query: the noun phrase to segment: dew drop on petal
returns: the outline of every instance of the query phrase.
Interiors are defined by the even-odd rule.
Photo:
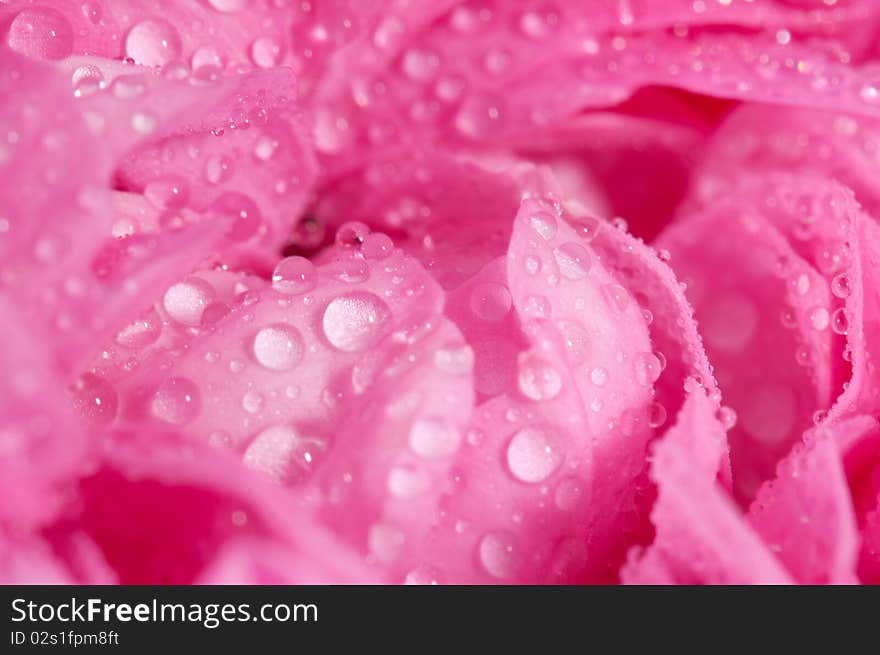
[[[591,266],[591,259],[589,254],[583,246],[573,242],[568,242],[554,250],[554,256],[559,267],[561,275],[565,278],[571,280],[577,280],[585,278]]]
[[[414,465],[399,465],[392,468],[389,472],[387,483],[388,490],[394,497],[403,500],[408,500],[421,495],[428,491],[430,484],[430,478],[424,468]]]
[[[607,369],[601,367],[597,367],[592,369],[590,376],[591,381],[594,385],[599,387],[603,386],[607,383],[608,377],[608,373]]]
[[[241,400],[242,407],[248,414],[255,414],[260,412],[263,408],[265,404],[265,398],[258,392],[252,390],[245,393]]]
[[[279,64],[282,54],[282,45],[275,39],[271,37],[265,36],[256,39],[252,44],[251,49],[251,58],[255,65],[261,68],[274,68]]]
[[[833,331],[837,334],[842,335],[847,335],[849,328],[849,314],[845,308],[842,307],[835,310],[831,318],[831,326]]]
[[[485,571],[494,578],[503,579],[511,578],[515,574],[517,566],[516,545],[515,538],[511,533],[504,531],[492,531],[484,535],[481,539],[478,546],[478,558]]]
[[[208,4],[214,9],[219,12],[226,13],[236,13],[244,9],[248,5],[248,0],[207,0]]]
[[[291,295],[299,295],[304,294],[316,288],[318,280],[317,270],[310,260],[297,256],[292,256],[281,260],[275,268],[272,277],[272,285],[275,290],[281,293]]]
[[[85,373],[77,379],[73,386],[73,397],[75,409],[87,420],[96,425],[105,425],[111,422],[116,416],[118,405],[118,396],[112,385],[102,377],[89,373]]]
[[[659,377],[662,370],[659,359],[652,353],[646,352],[637,354],[634,360],[634,370],[636,382],[642,386],[648,386],[653,384]]]
[[[180,35],[172,25],[163,19],[154,18],[142,21],[132,27],[125,39],[125,54],[138,64],[146,66],[162,66],[180,57],[182,49]]]
[[[196,277],[190,277],[185,280],[170,287],[166,292],[163,299],[163,307],[172,320],[187,326],[198,326],[201,322],[203,314],[214,298],[215,292],[213,288],[208,282]]]
[[[548,212],[541,211],[533,214],[528,217],[528,223],[543,239],[548,240],[552,239],[556,234],[558,227],[556,219],[552,214]]]
[[[560,465],[564,458],[554,434],[546,428],[535,426],[530,426],[522,429],[515,434],[509,442],[506,454],[506,460],[510,471],[515,478],[526,483],[536,483],[541,482],[550,476]]]
[[[832,279],[831,286],[832,293],[839,298],[847,298],[851,292],[851,284],[848,275],[845,273],[839,273]]]
[[[527,397],[535,401],[548,400],[557,396],[562,388],[562,378],[554,366],[545,360],[533,354],[527,354],[519,359],[518,385],[521,392]]]
[[[575,476],[568,476],[559,481],[554,493],[554,501],[558,509],[568,512],[572,510],[582,503],[586,497],[586,482]]]
[[[177,425],[184,425],[194,420],[199,414],[201,410],[201,395],[197,386],[192,380],[184,377],[171,377],[162,382],[154,394],[151,405],[151,411],[156,418]]]
[[[121,345],[130,348],[139,348],[147,346],[157,341],[160,335],[162,327],[161,320],[153,309],[146,316],[136,321],[119,331],[116,336],[116,342]]]
[[[830,321],[830,316],[828,310],[824,307],[814,307],[809,314],[809,320],[812,327],[818,331],[822,331],[828,328]]]
[[[230,226],[227,234],[230,239],[237,241],[247,240],[256,234],[262,222],[262,215],[260,209],[252,199],[246,195],[236,192],[225,192],[212,203],[210,207],[211,213],[222,220],[228,221]]]
[[[287,484],[302,482],[309,477],[328,449],[328,441],[318,436],[302,434],[290,426],[283,423],[266,428],[256,436],[245,451],[243,458],[244,465],[250,469],[262,472],[278,483]]]
[[[18,13],[9,25],[6,39],[10,48],[30,58],[52,60],[63,59],[72,53],[74,41],[73,28],[65,16],[56,10],[45,7],[31,7]]]
[[[402,530],[394,526],[383,523],[378,523],[371,526],[368,535],[367,543],[369,552],[378,560],[385,564],[391,564],[399,558],[405,542],[405,535]]]
[[[629,304],[629,295],[625,289],[619,285],[615,284],[608,284],[603,287],[603,293],[606,301],[613,310],[620,313],[625,312]]]
[[[426,459],[434,459],[448,457],[457,451],[461,442],[461,432],[453,425],[444,419],[436,418],[420,418],[413,423],[409,435],[409,445],[413,452]]]
[[[512,305],[512,297],[507,287],[501,284],[492,282],[485,282],[474,287],[470,295],[470,306],[473,313],[484,320],[491,321],[497,321],[506,316]]]
[[[337,349],[348,352],[362,351],[374,344],[383,337],[389,326],[391,318],[391,311],[386,303],[373,293],[360,291],[339,296],[330,302],[324,312],[322,320],[322,328],[329,343]]]
[[[394,246],[391,238],[384,234],[380,233],[372,233],[364,236],[361,251],[365,258],[373,260],[378,260],[387,258],[393,251]]]
[[[726,431],[730,431],[736,425],[737,419],[737,414],[735,410],[728,406],[723,406],[718,409],[717,417]]]
[[[648,417],[648,423],[650,427],[655,428],[662,426],[666,422],[667,416],[667,412],[664,406],[657,402],[652,402],[649,408]]]
[[[281,322],[261,329],[254,338],[253,351],[257,362],[267,369],[275,371],[284,371],[292,369],[302,360],[304,351],[303,339],[298,330]]]

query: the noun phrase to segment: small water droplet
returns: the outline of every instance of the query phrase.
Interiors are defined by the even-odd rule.
[[[118,395],[111,384],[103,378],[90,373],[85,373],[77,379],[73,386],[73,403],[76,410],[88,421],[97,425],[107,425],[115,418],[118,406]]]
[[[831,325],[832,329],[836,334],[843,335],[847,335],[849,328],[849,316],[848,311],[842,307],[835,310],[831,318]]]
[[[662,370],[659,359],[652,353],[638,353],[634,359],[634,369],[636,382],[642,386],[648,386],[653,384],[659,377]]]
[[[229,221],[230,226],[227,234],[230,239],[237,241],[243,241],[249,239],[257,233],[262,222],[262,215],[256,203],[249,196],[236,192],[224,192],[211,204],[210,209],[211,214],[221,220]]]
[[[519,364],[518,384],[521,392],[527,397],[535,401],[548,400],[557,396],[562,388],[562,379],[558,371],[547,361],[533,354],[527,354],[520,357]]]
[[[282,56],[282,46],[274,37],[265,36],[256,39],[252,44],[251,49],[251,57],[255,65],[261,68],[275,68],[279,63]]]
[[[394,246],[393,241],[386,235],[382,233],[370,233],[363,238],[363,242],[361,246],[361,251],[364,257],[371,260],[379,260],[387,258],[393,252]]]
[[[831,289],[834,295],[839,298],[847,298],[851,292],[851,284],[848,275],[845,273],[838,273],[832,280],[831,285]]]
[[[650,427],[655,428],[662,426],[666,422],[667,416],[667,412],[664,406],[657,402],[652,402],[649,408],[648,423]]]
[[[590,376],[591,381],[594,385],[599,387],[603,386],[607,383],[608,379],[608,373],[607,369],[601,367],[597,367],[592,369]]]
[[[728,406],[723,406],[718,409],[717,418],[721,423],[725,430],[729,431],[735,427],[737,420],[737,414],[735,410]]]
[[[486,534],[482,537],[478,547],[478,554],[479,560],[486,572],[493,577],[500,579],[509,579],[515,574],[517,565],[515,537],[510,533],[505,531],[494,531]]]
[[[562,463],[563,457],[557,438],[554,433],[544,427],[530,426],[522,429],[514,435],[508,445],[506,456],[507,463],[510,471],[515,478],[523,482],[532,484],[541,482],[548,478]]]
[[[387,483],[388,490],[395,497],[402,500],[408,500],[419,496],[427,492],[430,486],[430,478],[424,468],[417,465],[408,464],[393,467],[389,472]]]
[[[266,428],[255,437],[246,450],[243,456],[243,462],[246,467],[262,472],[278,483],[287,484],[294,484],[302,482],[310,476],[329,448],[329,442],[324,438],[316,435],[300,434],[290,425],[280,424]]]
[[[830,321],[830,316],[828,310],[824,307],[814,307],[809,314],[809,320],[812,327],[818,331],[822,331],[828,328]]]
[[[548,240],[552,239],[556,234],[558,227],[556,219],[553,215],[548,212],[536,212],[528,217],[528,223],[543,239]]]
[[[265,399],[261,394],[252,390],[245,393],[241,400],[242,407],[248,414],[255,414],[260,412],[263,408],[265,404]]]

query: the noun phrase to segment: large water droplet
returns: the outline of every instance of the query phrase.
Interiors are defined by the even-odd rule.
[[[304,294],[312,290],[317,286],[318,278],[317,270],[310,260],[297,256],[291,256],[280,261],[273,272],[272,281],[273,288],[278,292],[291,295],[299,295]]]
[[[170,318],[179,323],[189,326],[197,326],[201,323],[202,315],[215,297],[215,291],[209,283],[197,277],[190,277],[185,280],[170,287],[164,296],[163,305]]]
[[[188,378],[180,377],[171,377],[162,382],[154,394],[151,405],[151,412],[159,419],[177,425],[181,425],[191,422],[199,415],[201,408],[201,396],[197,385]]]
[[[180,36],[176,29],[165,20],[156,18],[142,21],[130,29],[125,41],[125,51],[127,56],[131,58],[138,64],[148,66],[162,66],[180,57],[182,49]]]
[[[456,427],[444,419],[436,418],[420,418],[413,423],[409,436],[409,446],[418,455],[427,459],[433,459],[447,457],[453,454],[458,450],[461,440],[461,433]]]
[[[837,334],[842,335],[847,335],[849,328],[849,314],[845,308],[842,307],[835,310],[831,318],[831,326],[833,331]]]
[[[518,385],[522,393],[530,399],[538,401],[552,399],[558,395],[562,387],[562,378],[554,366],[547,361],[533,354],[528,354],[520,358],[519,364]]]
[[[304,349],[303,339],[299,332],[293,327],[280,323],[261,329],[254,339],[253,350],[256,360],[265,368],[276,371],[284,371],[292,369],[302,360]]]
[[[504,531],[494,531],[483,535],[478,547],[478,554],[479,560],[486,572],[493,577],[501,579],[509,579],[515,574],[517,566],[517,559],[515,538],[511,533]]]
[[[348,352],[362,351],[377,342],[387,331],[391,318],[391,310],[379,297],[372,293],[360,291],[340,296],[329,303],[323,314],[322,325],[326,337],[330,344],[340,350]]]
[[[578,244],[573,242],[568,242],[554,250],[554,256],[559,267],[561,275],[566,278],[572,280],[577,280],[585,278],[591,266],[591,258],[585,248]]]
[[[18,13],[9,25],[7,39],[9,47],[26,56],[36,59],[58,60],[72,54],[74,37],[73,28],[65,16],[56,10],[44,7],[27,8]]]
[[[851,292],[851,284],[848,275],[845,273],[840,273],[833,278],[831,284],[831,289],[834,295],[839,298],[847,298]]]
[[[522,429],[514,435],[508,445],[506,457],[509,468],[514,477],[523,482],[530,483],[538,483],[549,477],[561,464],[563,457],[556,435],[544,427],[530,426]]]
[[[260,37],[255,40],[251,47],[251,57],[254,63],[261,68],[272,68],[278,65],[281,59],[282,53],[282,46],[274,37]]]

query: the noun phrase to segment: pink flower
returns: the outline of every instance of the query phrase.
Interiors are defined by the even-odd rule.
[[[872,0],[497,2],[313,2],[210,0],[185,2],[47,0],[6,3],[0,15],[0,312],[2,319],[0,401],[0,577],[4,582],[157,583],[880,583],[880,389],[876,358],[880,342],[880,191],[875,173],[880,130],[880,67],[874,41],[880,10]]]

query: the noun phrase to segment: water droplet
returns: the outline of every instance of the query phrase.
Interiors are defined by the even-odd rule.
[[[144,189],[144,197],[153,204],[156,208],[181,208],[187,204],[189,197],[189,188],[185,179],[177,176],[167,176],[152,181],[147,184]]]
[[[557,325],[566,347],[566,354],[572,366],[579,366],[585,362],[590,352],[589,345],[590,341],[589,336],[584,328],[578,322],[567,320],[560,320]]]
[[[586,497],[586,482],[575,476],[569,476],[561,480],[557,486],[554,495],[554,500],[557,507],[563,511],[570,511],[574,509],[584,501]]]
[[[206,179],[209,183],[217,185],[227,180],[231,177],[233,170],[233,165],[231,160],[225,156],[214,155],[206,159],[204,173]]]
[[[353,221],[345,223],[338,228],[335,237],[335,242],[338,247],[344,249],[359,248],[368,234],[370,234],[370,228],[362,222]]]
[[[586,217],[570,218],[569,222],[579,236],[587,242],[593,241],[597,235],[601,227],[601,223],[599,219],[590,216]]]
[[[519,27],[521,32],[527,37],[534,40],[542,40],[548,38],[556,28],[558,23],[558,15],[553,11],[548,11],[531,10],[522,14],[519,21]]]
[[[570,280],[577,280],[585,278],[591,266],[591,258],[585,248],[578,244],[573,242],[568,242],[554,250],[554,256],[559,267],[561,275]]]
[[[485,282],[475,286],[470,295],[470,307],[474,314],[486,321],[497,321],[506,316],[512,305],[512,300],[509,290],[502,284],[491,282]]]
[[[836,334],[845,335],[848,333],[849,325],[849,314],[845,308],[842,307],[835,310],[831,318],[831,325],[832,329]]]
[[[420,418],[413,423],[409,435],[409,446],[418,455],[427,459],[436,459],[450,456],[458,450],[461,440],[461,433],[456,427],[444,419],[436,418]]]
[[[310,260],[297,256],[292,256],[281,260],[274,270],[272,277],[273,288],[280,293],[291,295],[299,295],[309,292],[317,286],[318,278],[317,270]]]
[[[445,347],[436,351],[434,357],[434,363],[436,367],[442,371],[451,375],[465,375],[472,372],[474,364],[474,352],[472,348],[466,344],[462,346]]]
[[[826,419],[828,414],[827,410],[818,410],[813,413],[812,418],[814,425],[818,425]]]
[[[30,58],[53,60],[63,59],[72,53],[74,40],[73,28],[65,16],[56,10],[44,6],[25,9],[18,13],[9,25],[7,36],[7,42],[10,48]]]
[[[303,359],[304,347],[303,340],[299,332],[294,327],[279,323],[259,330],[254,340],[253,349],[255,358],[263,367],[275,371],[285,371],[293,368]]]
[[[478,547],[478,554],[479,560],[486,572],[493,577],[500,579],[509,579],[516,573],[517,563],[515,539],[511,533],[504,531],[494,531],[486,534],[482,537]]]
[[[538,483],[548,478],[560,465],[563,459],[563,455],[558,445],[556,436],[548,430],[541,427],[530,426],[522,429],[513,436],[507,448],[506,459],[510,471],[515,478],[525,483]]]
[[[621,313],[625,312],[629,304],[629,295],[625,289],[619,285],[613,284],[608,284],[603,287],[603,293],[606,301],[613,310]]]
[[[146,66],[162,66],[180,57],[182,49],[180,36],[175,28],[169,23],[162,19],[149,19],[137,23],[129,32],[125,41],[125,54],[138,64]]]
[[[547,361],[533,354],[527,354],[520,358],[518,381],[520,391],[527,397],[535,401],[548,400],[557,396],[562,388],[562,379],[558,371]]]
[[[408,500],[421,495],[428,491],[430,484],[430,478],[423,467],[415,465],[400,465],[394,467],[390,470],[387,482],[387,486],[390,493],[395,497],[402,500]]]
[[[725,430],[729,431],[735,427],[737,420],[737,414],[735,410],[728,406],[723,406],[718,409],[717,418],[721,423]]]
[[[197,277],[190,277],[185,280],[172,286],[166,291],[163,301],[164,309],[172,320],[187,326],[196,326],[200,325],[204,311],[213,301],[215,294],[213,287],[207,282]]]
[[[86,420],[98,425],[105,425],[111,422],[116,416],[118,405],[118,396],[112,385],[105,379],[90,373],[85,373],[77,379],[73,386],[73,403],[75,408]]]
[[[197,385],[188,378],[180,377],[171,377],[162,382],[154,394],[151,405],[151,410],[154,416],[161,420],[177,425],[182,425],[191,422],[199,415],[201,408],[201,396]]]
[[[832,280],[831,285],[831,289],[834,295],[839,298],[847,298],[851,292],[851,284],[848,275],[845,273],[838,273]]]
[[[265,36],[256,39],[251,46],[251,57],[255,65],[261,68],[274,68],[279,64],[282,54],[282,46],[275,38]]]
[[[527,273],[534,276],[540,272],[542,268],[542,261],[539,256],[531,255],[527,255],[524,259],[524,267]]]
[[[556,219],[553,215],[548,212],[538,212],[529,216],[527,220],[529,224],[543,239],[548,240],[552,239],[556,234],[558,227]]]
[[[379,260],[387,258],[393,251],[394,245],[392,240],[386,235],[382,233],[370,233],[363,238],[363,242],[361,246],[361,252],[365,258],[373,260]]]
[[[379,523],[371,526],[368,535],[368,547],[369,551],[376,559],[385,564],[391,564],[399,558],[405,542],[405,534],[398,528],[388,524]]]
[[[102,88],[105,84],[104,76],[100,69],[96,66],[90,64],[77,67],[74,71],[71,78],[75,97],[82,97],[90,95]]]
[[[207,0],[208,4],[214,9],[219,12],[226,13],[235,13],[244,9],[250,0]]]
[[[265,399],[261,394],[252,390],[247,392],[246,392],[242,398],[242,407],[248,414],[255,414],[260,412],[263,408],[265,404]]]
[[[262,215],[257,205],[250,197],[238,192],[224,192],[211,204],[210,210],[213,215],[221,220],[229,221],[230,227],[227,233],[230,239],[237,241],[247,240],[256,234],[262,222]]]
[[[664,406],[657,402],[652,402],[649,408],[648,423],[650,427],[655,428],[662,426],[666,422],[667,416],[667,412]]]
[[[328,449],[328,441],[320,436],[300,434],[289,425],[279,424],[265,429],[256,436],[244,453],[243,462],[246,467],[262,472],[278,483],[293,484],[306,480],[312,473]]]
[[[498,129],[503,111],[503,106],[500,100],[485,95],[472,95],[463,101],[454,119],[454,124],[457,130],[466,137],[475,138],[484,137]]]
[[[401,65],[404,73],[410,78],[417,81],[427,81],[433,78],[436,74],[440,63],[440,59],[438,55],[432,51],[418,48],[412,48],[404,54]]]
[[[590,378],[592,383],[597,386],[603,386],[607,383],[608,377],[608,373],[607,369],[600,367],[596,367],[598,368],[593,368],[590,374]]]
[[[391,319],[391,310],[378,296],[368,292],[354,292],[337,297],[329,303],[323,314],[322,324],[325,335],[330,344],[340,350],[348,352],[362,351],[374,344],[385,334]]]
[[[656,356],[652,353],[638,353],[634,359],[634,366],[635,378],[638,384],[642,386],[648,386],[653,384],[659,377],[662,370],[660,362]]]
[[[822,331],[828,328],[830,321],[829,311],[824,307],[814,307],[809,314],[809,320],[812,327],[818,331]]]
[[[136,321],[120,331],[116,337],[116,342],[128,348],[141,348],[149,345],[153,343],[159,338],[162,327],[162,322],[156,312],[151,310],[145,317]]]

